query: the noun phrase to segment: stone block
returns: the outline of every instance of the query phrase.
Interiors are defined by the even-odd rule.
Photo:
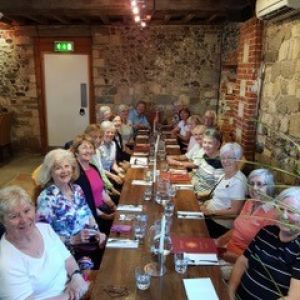
[[[175,102],[177,97],[170,95],[155,95],[153,98],[154,102],[157,103],[165,105],[170,105]]]
[[[292,27],[291,32],[293,37],[300,37],[300,23],[298,24],[296,24]]]
[[[290,55],[292,59],[300,58],[300,36],[299,38],[295,38],[293,41],[293,45],[291,51],[292,51],[291,55]]]
[[[282,114],[298,112],[299,108],[300,100],[295,96],[281,96],[277,103],[278,112]]]
[[[101,76],[99,77],[94,79],[94,84],[95,86],[100,85],[105,85],[105,81],[103,77]]]
[[[289,134],[295,137],[300,138],[300,113],[297,113],[290,116],[289,129]]]
[[[283,60],[285,61],[281,61],[280,66],[280,72],[282,77],[286,79],[290,79],[293,78],[295,70],[295,65],[294,61],[288,60]]]
[[[294,80],[289,80],[291,81],[288,81],[287,91],[288,95],[295,95],[296,93],[296,87],[299,86],[299,82],[298,82]]]
[[[284,41],[281,45],[279,51],[279,61],[281,61],[289,58],[288,57],[288,56],[290,45],[289,41]]]
[[[271,70],[271,79],[270,77],[271,82],[274,82],[279,75],[280,77],[281,69],[281,65],[280,63],[276,63],[272,65]]]
[[[121,44],[121,39],[120,35],[114,34],[116,35],[111,35],[110,38],[110,45],[115,46],[120,46]]]
[[[95,97],[96,104],[112,104],[114,103],[114,99],[113,96],[101,96],[99,97]]]
[[[149,85],[149,88],[151,92],[155,95],[159,95],[161,92],[161,88],[162,88],[161,84],[155,82],[151,82]]]
[[[280,130],[280,132],[285,133],[287,133],[289,129],[289,115],[285,115],[282,119],[281,117]]]

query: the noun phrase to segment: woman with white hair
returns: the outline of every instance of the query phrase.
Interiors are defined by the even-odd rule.
[[[232,227],[233,220],[229,219],[222,219],[222,217],[233,216],[237,216],[240,212],[244,203],[247,189],[247,181],[245,176],[239,169],[239,162],[243,154],[241,146],[236,143],[227,143],[220,148],[220,158],[224,170],[224,174],[214,188],[211,199],[205,202],[200,206],[200,210],[204,212],[207,228],[211,237],[216,238],[222,235]]]
[[[117,152],[116,145],[114,141],[114,137],[116,133],[116,130],[113,122],[105,121],[101,123],[100,127],[104,134],[101,142],[98,148],[101,154],[101,158],[102,164],[104,168],[107,172],[107,176],[119,184],[123,184],[124,174],[124,170],[120,167],[118,165],[116,160],[116,156]]]
[[[64,300],[71,299],[79,299],[86,293],[88,286],[81,275],[77,264],[73,257],[53,230],[48,224],[36,223],[34,206],[28,194],[21,188],[17,186],[11,186],[0,190],[0,221],[4,226],[6,231],[0,241],[0,299],[4,300],[19,299],[31,300],[32,299]]]
[[[279,209],[279,220],[276,225],[267,226],[261,229],[256,236],[247,249],[238,259],[234,267],[229,284],[229,291],[230,299],[266,299],[270,300],[281,299],[299,299],[300,283],[300,186],[289,188],[281,192],[275,200],[277,208]]]
[[[239,216],[234,221],[232,229],[221,236],[216,241],[216,245],[222,249],[221,257],[226,263],[221,268],[222,274],[224,279],[229,280],[230,274],[234,264],[240,255],[241,256],[261,228],[275,223],[277,219],[277,215],[274,206],[274,201],[273,197],[274,191],[274,180],[273,175],[268,169],[256,169],[251,172],[248,177],[248,181],[250,198],[246,200],[241,212]]]
[[[96,269],[98,269],[100,264],[100,255],[99,253],[105,239],[105,235],[99,231],[99,229],[82,189],[79,185],[73,183],[79,176],[79,172],[76,160],[71,152],[63,149],[56,149],[49,152],[45,157],[37,178],[38,182],[44,189],[40,194],[37,200],[37,218],[40,222],[44,222],[50,224],[54,230],[61,238],[69,248],[74,250],[75,259],[79,259],[84,255],[76,252],[76,245],[84,243],[89,244],[92,231],[96,240],[98,240],[99,247],[93,247],[96,249],[90,254]],[[87,252],[85,255],[90,256]]]
[[[108,106],[100,106],[98,110],[98,122],[99,124],[104,121],[111,121],[113,117],[113,114],[111,108]]]
[[[125,146],[134,144],[133,143],[133,137],[134,131],[131,123],[128,119],[129,113],[129,108],[127,105],[123,104],[120,104],[118,108],[118,115],[120,116],[121,120],[121,125],[119,131],[121,135]]]

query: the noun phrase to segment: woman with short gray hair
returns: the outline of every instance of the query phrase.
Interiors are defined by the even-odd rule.
[[[48,224],[36,223],[34,207],[28,194],[21,188],[17,186],[10,186],[0,190],[0,221],[4,226],[6,231],[0,241],[0,280],[1,284],[0,293],[0,299],[58,299],[79,299],[86,293],[88,286],[80,274],[79,268],[73,257],[63,244],[52,228]]]
[[[220,148],[220,158],[224,170],[224,174],[217,184],[216,184],[212,193],[212,198],[200,206],[200,210],[204,212],[207,228],[211,237],[216,238],[228,231],[232,227],[233,219],[222,219],[223,216],[236,216],[240,213],[246,197],[247,185],[247,181],[245,176],[239,169],[239,161],[243,154],[241,146],[236,143],[227,143]]]
[[[118,108],[118,115],[120,116],[122,123],[122,124],[119,131],[121,135],[125,146],[134,144],[133,143],[133,137],[134,131],[132,125],[132,124],[128,119],[129,112],[129,108],[127,105],[123,104],[121,104]]]

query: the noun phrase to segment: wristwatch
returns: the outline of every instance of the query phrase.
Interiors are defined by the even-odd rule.
[[[77,274],[81,274],[80,275],[83,273],[78,269],[77,269],[70,274],[72,275],[69,275],[69,279],[72,280],[72,277]]]

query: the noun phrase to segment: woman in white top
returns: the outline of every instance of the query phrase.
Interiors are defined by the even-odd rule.
[[[35,214],[34,207],[29,196],[22,188],[15,186],[3,188],[0,192],[0,221],[4,226],[6,231],[0,241],[0,299],[5,300],[15,300],[20,299],[31,300],[41,299],[56,300],[79,299],[86,293],[88,286],[81,275],[76,261],[53,230],[49,224],[35,223]]]
[[[123,104],[121,104],[118,108],[118,115],[120,116],[122,123],[119,131],[122,136],[123,142],[124,145],[133,144],[133,133],[134,133],[132,125],[130,121],[128,120],[129,108],[127,105]]]
[[[240,212],[244,203],[247,189],[247,180],[244,174],[239,169],[239,162],[242,156],[242,149],[240,145],[236,143],[227,143],[220,148],[220,158],[224,170],[224,174],[216,185],[211,199],[205,202],[199,207],[204,213],[206,217],[206,224],[211,237],[216,238],[223,234],[232,228],[234,217],[238,215]],[[222,219],[222,216],[233,216],[233,219]],[[216,215],[216,219],[212,217]]]
[[[184,108],[180,110],[179,114],[180,120],[176,127],[172,130],[172,133],[177,136],[180,146],[181,144],[181,149],[187,148],[191,135],[190,127],[187,123],[187,121],[190,116],[191,115],[189,110],[186,108]]]
[[[187,149],[187,152],[191,150],[197,143],[197,142],[193,134],[193,130],[194,128],[202,123],[201,118],[201,117],[197,115],[193,115],[188,118],[187,123],[188,124],[190,128],[188,129],[191,131],[192,135],[191,135]]]

